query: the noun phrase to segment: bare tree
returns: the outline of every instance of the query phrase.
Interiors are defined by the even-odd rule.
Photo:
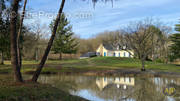
[[[21,51],[20,40],[20,36],[22,32],[22,28],[25,14],[26,10],[26,8],[27,0],[25,0],[24,3],[23,11],[21,17],[19,29],[17,39],[17,46],[18,60],[18,64],[21,69],[22,64],[22,60]]]
[[[142,21],[131,23],[124,32],[125,32],[125,36],[126,42],[128,45],[129,46],[134,50],[138,57],[141,61],[142,65],[142,71],[145,71],[145,62],[146,58],[150,58],[149,57],[153,60],[156,58],[162,59],[163,58],[165,62],[167,62],[168,50],[168,43],[167,34],[171,31],[169,27],[162,25],[164,24],[160,22],[157,20],[153,20],[152,18],[148,18]]]
[[[19,5],[20,0],[13,0],[13,1],[11,5],[11,11],[12,15],[11,13],[10,24],[10,35],[11,39],[10,37],[11,43],[11,63],[13,68],[15,81],[18,82],[23,82],[22,76],[20,70],[20,68],[18,64],[18,59],[17,48],[18,50],[17,45],[17,34],[16,29],[17,17]]]
[[[37,69],[32,78],[33,83],[34,82],[37,82],[38,78],[45,63],[47,59],[47,57],[50,51],[54,40],[56,35],[56,31],[60,20],[60,16],[61,17],[65,2],[65,0],[62,0],[58,14],[56,19],[54,25],[51,37],[48,43],[48,45],[42,58],[40,64],[39,64]]]
[[[40,43],[42,36],[43,38],[43,33],[44,35],[47,30],[44,29],[48,29],[46,27],[46,25],[41,26],[40,24],[40,20],[37,20],[39,21],[35,21],[31,26],[32,26],[32,30],[34,34],[35,32],[35,40],[36,44],[34,45],[35,47],[35,60],[38,61],[39,59],[39,55],[40,47],[41,41]]]
[[[125,32],[126,39],[128,43],[138,56],[141,61],[142,67],[141,71],[145,71],[145,61],[148,55],[151,54],[152,50],[152,39],[151,39],[153,34],[152,27],[150,27],[154,24],[153,23],[152,19],[146,19],[146,20],[133,23],[130,24],[127,28]]]

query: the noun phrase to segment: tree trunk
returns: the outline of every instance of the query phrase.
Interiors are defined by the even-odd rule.
[[[38,61],[38,48],[36,48],[35,53],[35,60]]]
[[[50,39],[48,43],[48,45],[42,58],[40,64],[39,64],[37,69],[32,78],[33,83],[34,82],[37,82],[39,76],[43,67],[44,67],[45,61],[46,63],[47,58],[52,46],[56,33],[56,32],[60,19],[64,6],[65,2],[65,0],[62,0],[60,8],[56,19],[54,25],[52,34]]]
[[[4,65],[4,60],[3,51],[1,51],[1,63],[0,64],[3,65]]]
[[[20,45],[20,36],[22,32],[22,30],[23,22],[26,10],[26,8],[27,0],[25,0],[24,3],[23,11],[22,14],[20,22],[20,25],[17,38],[17,48],[18,60],[18,64],[21,70],[22,62],[22,58],[21,51],[22,47]]]
[[[23,82],[22,76],[20,70],[20,68],[18,64],[17,48],[17,40],[16,25],[17,20],[18,8],[20,0],[14,0],[12,5],[12,9],[11,13],[13,13],[13,15],[11,15],[10,26],[10,33],[11,39],[10,37],[11,43],[11,63],[13,68],[15,81],[18,82]]]
[[[154,52],[155,48],[154,43],[154,33],[152,36],[152,61],[154,61]]]
[[[62,60],[62,53],[60,53],[59,59]]]
[[[142,67],[141,71],[145,71],[145,58],[142,58],[141,61]]]

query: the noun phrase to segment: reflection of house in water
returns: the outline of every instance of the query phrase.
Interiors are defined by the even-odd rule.
[[[117,88],[121,88],[122,86],[123,89],[127,89],[128,86],[134,86],[135,85],[135,81],[134,77],[118,77],[112,78],[104,77],[100,77],[102,78],[97,78],[96,81],[96,83],[100,90],[102,90],[108,86],[109,85],[113,85],[111,84],[116,85]]]

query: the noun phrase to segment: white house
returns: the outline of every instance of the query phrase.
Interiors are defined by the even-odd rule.
[[[134,54],[133,50],[127,48],[126,46],[120,47],[120,45],[119,45],[115,47],[111,45],[107,44],[101,44],[97,49],[96,51],[98,55],[106,57],[106,56],[113,57],[111,56],[118,57],[131,57],[131,59],[134,55]]]

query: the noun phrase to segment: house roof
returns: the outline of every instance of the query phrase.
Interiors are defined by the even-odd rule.
[[[110,44],[103,44],[105,43],[102,44],[105,49],[112,51],[124,50],[128,49],[129,50],[131,49],[125,45],[122,46],[123,45],[120,45],[114,46]],[[125,46],[126,49],[124,49],[124,46]]]
[[[113,46],[109,44],[103,44],[104,48],[108,50],[112,50],[111,51],[115,50]]]

